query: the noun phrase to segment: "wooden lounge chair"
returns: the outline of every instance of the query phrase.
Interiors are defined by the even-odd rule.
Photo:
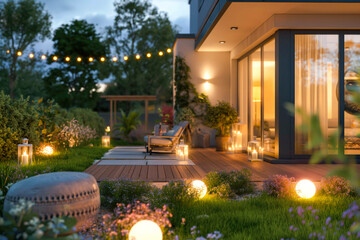
[[[176,125],[170,130],[165,134],[161,136],[149,135],[145,136],[144,139],[145,144],[146,152],[151,154],[154,151],[169,151],[174,152],[175,150],[175,146],[179,143],[180,139],[183,135],[186,130],[190,130],[190,126],[188,121],[183,121]]]

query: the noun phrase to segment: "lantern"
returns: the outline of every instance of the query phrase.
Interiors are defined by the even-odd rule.
[[[185,141],[181,140],[180,145],[179,143],[176,147],[176,156],[177,160],[182,161],[188,161],[188,154],[189,152],[188,145],[184,144],[184,142]]]
[[[32,144],[30,144],[29,145],[27,137],[22,140],[22,144],[19,144],[18,147],[18,164],[21,165],[27,165],[32,164],[33,149]]]
[[[262,161],[263,157],[263,149],[260,144],[260,142],[256,140],[256,137],[254,137],[254,140],[248,142],[247,152],[248,156],[248,160],[251,161]]]
[[[242,140],[243,134],[242,136],[241,128],[242,124],[241,123],[237,123],[232,125],[231,138],[231,140],[229,144],[228,149],[231,153],[232,152],[238,153],[242,151]]]
[[[203,181],[199,180],[195,180],[191,182],[191,187],[199,194],[199,198],[203,198],[206,194],[207,192],[207,187],[205,183]]]
[[[296,184],[296,185],[295,189],[297,194],[302,198],[308,199],[313,197],[315,194],[316,193],[316,189],[315,185],[312,181],[305,179],[300,181]]]
[[[105,135],[103,136],[102,137],[102,146],[105,147],[110,147],[110,136],[109,135]]]
[[[130,229],[129,236],[129,240],[162,240],[163,238],[162,232],[159,226],[159,225],[152,221],[148,220],[142,220],[138,222]]]

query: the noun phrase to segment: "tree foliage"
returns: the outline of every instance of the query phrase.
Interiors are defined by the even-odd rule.
[[[118,62],[114,64],[112,71],[114,78],[114,84],[107,91],[112,94],[135,95],[156,95],[162,100],[171,101],[172,90],[171,86],[172,78],[172,55],[167,53],[166,49],[170,47],[173,43],[175,32],[166,14],[160,12],[147,1],[135,0],[119,0],[114,3],[116,14],[113,26],[108,28],[108,36],[107,40],[111,47],[111,49],[118,56],[129,56],[129,60],[125,62]],[[152,54],[151,58],[142,55],[140,61],[135,59],[135,55],[148,52]],[[165,55],[161,56],[153,50],[163,50]]]
[[[76,106],[79,107],[93,108],[98,98],[97,85],[98,79],[104,79],[106,76],[102,70],[102,65],[99,61],[89,62],[89,57],[99,60],[101,57],[106,56],[107,50],[106,44],[102,42],[98,33],[97,33],[94,25],[88,23],[84,20],[75,20],[68,24],[64,24],[55,31],[53,39],[55,52],[49,58],[47,63],[56,65],[51,69],[49,74],[44,79],[45,87],[49,98],[54,98],[56,102],[62,106],[67,108]],[[52,58],[55,54],[58,58],[60,62],[53,63]],[[65,62],[65,57],[70,57],[70,62]],[[76,61],[79,56],[81,57],[81,62]]]
[[[19,67],[17,52],[23,52],[30,46],[36,42],[41,41],[50,36],[51,17],[44,9],[44,4],[36,2],[35,0],[22,0],[16,1],[12,0],[8,0],[5,2],[0,4],[0,49],[10,50],[10,53],[6,57],[5,71],[8,78],[10,96],[14,99],[15,93],[15,89],[17,81],[17,74]]]

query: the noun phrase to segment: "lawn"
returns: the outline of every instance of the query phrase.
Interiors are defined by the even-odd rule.
[[[196,226],[200,231],[202,236],[206,237],[207,233],[219,231],[224,235],[224,239],[234,240],[245,239],[309,239],[309,233],[318,232],[325,226],[326,219],[331,216],[332,221],[339,221],[343,213],[353,201],[358,200],[360,198],[347,197],[347,198],[323,196],[318,196],[308,200],[300,199],[282,199],[263,195],[255,198],[240,201],[220,199],[212,197],[208,197],[184,208],[179,208],[174,213],[174,222],[179,226],[182,217],[186,219],[185,232],[190,233],[191,226]],[[313,217],[305,217],[306,224],[302,224],[302,218],[298,217],[296,210],[299,205],[305,208],[311,206],[315,209],[320,209],[316,215],[320,218],[316,221]],[[336,238],[332,235],[334,231],[327,231],[326,239],[338,239],[340,235]],[[292,224],[300,230],[292,231],[289,229]],[[295,212],[292,218],[289,210],[292,206]],[[308,221],[313,221],[313,226],[308,226]],[[181,227],[178,226],[176,232],[182,232]],[[346,230],[338,231],[346,234]]]

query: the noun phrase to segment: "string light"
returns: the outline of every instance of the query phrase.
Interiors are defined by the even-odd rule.
[[[33,59],[34,58],[34,54],[32,53],[30,53],[29,56],[30,59]]]
[[[149,59],[151,57],[151,53],[147,53],[146,55]]]
[[[46,55],[42,55],[41,58],[42,60],[46,60]]]
[[[90,56],[88,60],[90,61],[88,62],[93,62],[94,59],[91,57]]]
[[[113,57],[112,60],[113,62],[117,62],[118,60],[118,58],[117,57]]]
[[[57,56],[53,56],[53,61],[57,61],[58,59],[58,57]]]
[[[138,60],[142,57],[138,54],[136,54],[135,58]]]
[[[71,61],[70,60],[70,57],[66,57],[65,60],[67,62]]]
[[[126,61],[129,59],[128,56],[124,56],[123,58],[125,62]]]
[[[159,56],[163,56],[164,55],[163,51],[159,51],[159,54],[158,52]]]
[[[105,57],[101,57],[100,60],[102,62],[106,61],[105,60]]]
[[[172,51],[172,49],[171,48],[167,48],[167,53],[171,53]]]
[[[18,51],[17,54],[17,56],[22,56],[22,52],[20,51]]]
[[[77,57],[77,62],[81,62],[82,60],[82,58],[81,57]]]
[[[7,50],[6,53],[9,54],[10,54],[10,50]]]

